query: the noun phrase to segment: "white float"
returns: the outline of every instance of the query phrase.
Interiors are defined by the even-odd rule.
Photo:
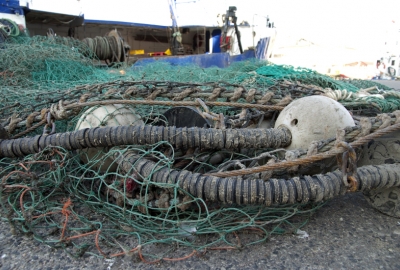
[[[353,118],[345,107],[336,101],[324,96],[310,96],[295,100],[290,104],[284,108],[278,117],[275,124],[275,128],[282,126],[288,127],[292,135],[292,142],[286,149],[302,149],[307,150],[311,142],[331,138],[336,136],[336,130],[355,125]]]
[[[128,105],[113,104],[97,107],[92,107],[85,111],[79,119],[76,125],[75,130],[90,128],[110,126],[129,125],[144,125],[144,124],[139,115],[137,115],[132,107]],[[105,153],[107,153],[108,149],[102,148],[92,148],[80,150],[80,157],[82,162],[86,163],[94,158],[100,161],[91,168],[102,171],[115,171],[117,167],[116,164],[112,164],[113,160],[110,158],[103,159]]]

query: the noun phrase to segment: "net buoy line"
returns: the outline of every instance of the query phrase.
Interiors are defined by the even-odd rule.
[[[229,106],[245,108],[255,108],[261,110],[280,110],[295,98],[323,93],[323,91],[314,87],[297,83],[281,82],[277,82],[276,88],[283,87],[277,94],[274,87],[265,91],[262,89],[248,89],[243,86],[223,82],[203,83],[189,83],[162,81],[116,81],[114,82],[104,83],[92,85],[82,85],[59,94],[60,95],[50,99],[45,94],[39,97],[35,96],[23,102],[15,102],[12,104],[7,104],[1,109],[3,126],[10,133],[14,133],[15,129],[25,127],[30,128],[34,122],[39,122],[43,120],[39,112],[31,112],[39,109],[43,110],[47,104],[56,102],[68,108],[78,108],[87,105],[96,105],[96,103],[89,103],[85,104],[85,102],[99,102],[97,106],[111,101],[109,99],[121,100],[121,102],[143,105],[188,106],[197,106],[194,102],[187,99],[203,99],[207,105],[214,106]],[[9,122],[14,114],[18,114],[18,118],[13,119],[13,128],[10,130],[6,123]],[[170,99],[170,102],[167,101],[155,100],[157,97]],[[215,102],[220,98],[226,99],[227,102]],[[142,98],[145,100],[132,100],[132,98]],[[239,102],[238,99],[245,99],[247,102]],[[53,94],[60,91],[54,91],[50,94]],[[31,104],[33,99],[36,104]]]
[[[264,89],[256,89],[252,90],[238,84],[231,84],[226,82],[200,83],[186,83],[166,81],[132,81],[126,80],[90,85],[83,85],[72,89],[59,91],[55,90],[47,93],[43,93],[44,96],[38,97],[33,93],[32,97],[45,102],[50,103],[57,102],[62,99],[71,102],[79,100],[80,95],[85,94],[94,94],[86,98],[90,100],[94,98],[100,99],[103,96],[107,98],[119,96],[151,99],[154,99],[158,97],[163,98],[176,99],[182,96],[182,92],[189,87],[192,91],[186,94],[186,98],[204,98],[210,101],[214,101],[218,98],[225,98],[231,100],[234,96],[234,101],[243,98],[247,100],[249,96],[258,104],[277,103],[285,96],[276,92],[279,86],[288,88],[286,83],[277,83],[276,88],[272,86],[266,98]],[[290,89],[285,90],[285,94],[290,94],[295,97],[305,95],[310,95],[319,90],[304,88],[304,91],[297,90],[292,93]],[[59,94],[48,100],[46,94],[55,94]],[[31,109],[44,104],[35,104],[35,106],[30,105]],[[1,107],[1,112],[5,109]]]
[[[233,91],[231,94],[229,89],[225,89],[229,86],[240,86],[223,82],[215,83],[187,83],[164,81],[117,81],[97,84],[81,85],[71,89],[65,90],[54,90],[42,93],[39,97],[35,91],[31,96],[33,98],[26,101],[31,101],[32,99],[44,101],[42,103],[33,105],[28,103],[23,103],[20,101],[5,106],[0,109],[2,113],[11,107],[24,106],[29,106],[31,110],[47,104],[57,102],[61,100],[71,103],[81,101],[80,99],[81,95],[87,94],[88,96],[84,100],[100,100],[103,95],[106,99],[111,95],[127,97],[140,97],[147,98],[151,93],[158,92],[157,96],[162,97],[173,98],[179,95],[183,87],[198,87],[205,88],[212,90],[215,88],[219,88],[224,95],[219,97],[232,97]],[[207,97],[212,94],[204,90],[204,94],[198,93],[199,89],[197,88],[194,92],[188,95],[188,97]],[[47,97],[52,94],[57,94],[57,96]],[[255,99],[259,98],[256,94]],[[242,95],[246,95],[245,91]]]
[[[110,99],[114,99],[118,102],[146,105],[187,106],[196,106],[195,102],[187,99],[203,99],[206,104],[210,106],[228,106],[246,108],[255,108],[261,110],[282,110],[285,104],[289,103],[291,99],[285,99],[285,95],[269,91],[266,93],[261,89],[247,89],[238,85],[223,82],[211,83],[186,83],[162,81],[118,81],[114,82],[92,85],[86,85],[65,91],[57,96],[49,99],[47,95],[36,96],[32,96],[32,99],[27,99],[24,103],[20,102],[9,104],[0,109],[3,123],[9,121],[11,117],[15,113],[19,115],[16,128],[21,128],[26,124],[28,129],[34,122],[40,122],[42,119],[38,110],[44,110],[43,106],[53,103],[57,103],[65,107],[65,109],[82,107],[96,105],[95,103],[89,103],[85,104],[85,102],[99,102],[97,105],[101,105],[101,102],[110,102]],[[294,98],[302,95],[294,93],[289,96]],[[160,100],[155,100],[158,98],[164,98],[169,99],[172,101]],[[222,103],[219,98],[227,100]],[[245,98],[246,102],[238,101]],[[36,104],[31,104],[33,99]],[[144,98],[140,101],[136,98]],[[50,94],[54,95],[55,90]],[[5,125],[6,130],[10,129]]]

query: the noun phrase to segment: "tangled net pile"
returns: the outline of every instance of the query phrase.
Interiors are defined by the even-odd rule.
[[[272,234],[294,233],[306,223],[309,217],[322,203],[299,202],[293,205],[278,206],[227,204],[206,201],[188,192],[177,183],[155,181],[152,176],[159,170],[185,170],[195,173],[225,172],[232,169],[258,167],[264,158],[276,160],[274,149],[248,149],[241,151],[234,149],[176,149],[170,142],[163,141],[153,144],[112,147],[91,157],[83,150],[69,151],[65,148],[52,145],[21,158],[4,158],[0,160],[2,183],[0,190],[2,218],[10,223],[14,231],[30,234],[37,240],[48,245],[63,248],[74,256],[86,254],[109,257],[137,254],[143,262],[184,259],[206,250],[221,249],[237,249],[264,241]],[[260,123],[263,119],[276,117],[277,112],[295,98],[319,94],[329,96],[339,101],[355,114],[374,115],[399,109],[398,93],[371,81],[339,81],[307,69],[275,65],[265,62],[253,60],[236,63],[225,69],[190,66],[174,66],[161,62],[155,64],[114,69],[99,67],[99,62],[82,42],[54,37],[14,37],[1,44],[0,54],[1,124],[6,134],[13,138],[49,133],[51,128],[60,133],[74,130],[77,122],[88,107],[122,103],[140,116],[146,125],[166,125],[163,112],[172,106],[198,106],[213,117],[223,114],[223,121],[214,121],[214,127],[221,125],[236,128],[243,128]],[[133,152],[138,157],[135,164],[149,160],[155,163],[153,171],[145,175],[134,169],[128,169],[116,158]],[[285,175],[280,170],[275,175]]]

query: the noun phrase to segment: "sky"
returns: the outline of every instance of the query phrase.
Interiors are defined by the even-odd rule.
[[[382,0],[378,1],[366,0],[337,0],[333,1],[321,0],[282,0],[276,1],[266,0],[262,1],[252,0],[231,0],[225,1],[228,5],[233,5],[237,6],[237,17],[249,17],[250,14],[255,12],[261,15],[268,15],[275,24],[279,31],[283,35],[300,36],[307,39],[317,40],[322,43],[340,43],[350,47],[359,46],[366,44],[374,43],[377,38],[382,39],[385,35],[387,30],[392,27],[396,27],[400,29],[400,0]],[[202,0],[207,1],[211,4],[216,1],[208,0]]]

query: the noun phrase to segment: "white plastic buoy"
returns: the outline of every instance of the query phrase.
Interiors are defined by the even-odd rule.
[[[290,130],[292,135],[292,142],[286,149],[302,149],[307,150],[311,142],[331,138],[336,136],[336,130],[355,125],[353,118],[344,106],[334,100],[324,96],[309,96],[294,101],[282,110],[275,123],[275,127],[284,126]]]
[[[92,107],[85,111],[79,119],[74,130],[78,130],[88,128],[111,126],[128,125],[144,125],[144,123],[139,115],[136,114],[133,108],[127,105],[115,104],[96,107]],[[100,147],[96,148],[92,148],[80,150],[80,157],[82,162],[86,163],[94,158],[100,161],[91,168],[98,169],[101,171],[116,171],[117,165],[113,164],[113,159],[109,158],[104,159],[104,154],[108,153],[106,149]]]

